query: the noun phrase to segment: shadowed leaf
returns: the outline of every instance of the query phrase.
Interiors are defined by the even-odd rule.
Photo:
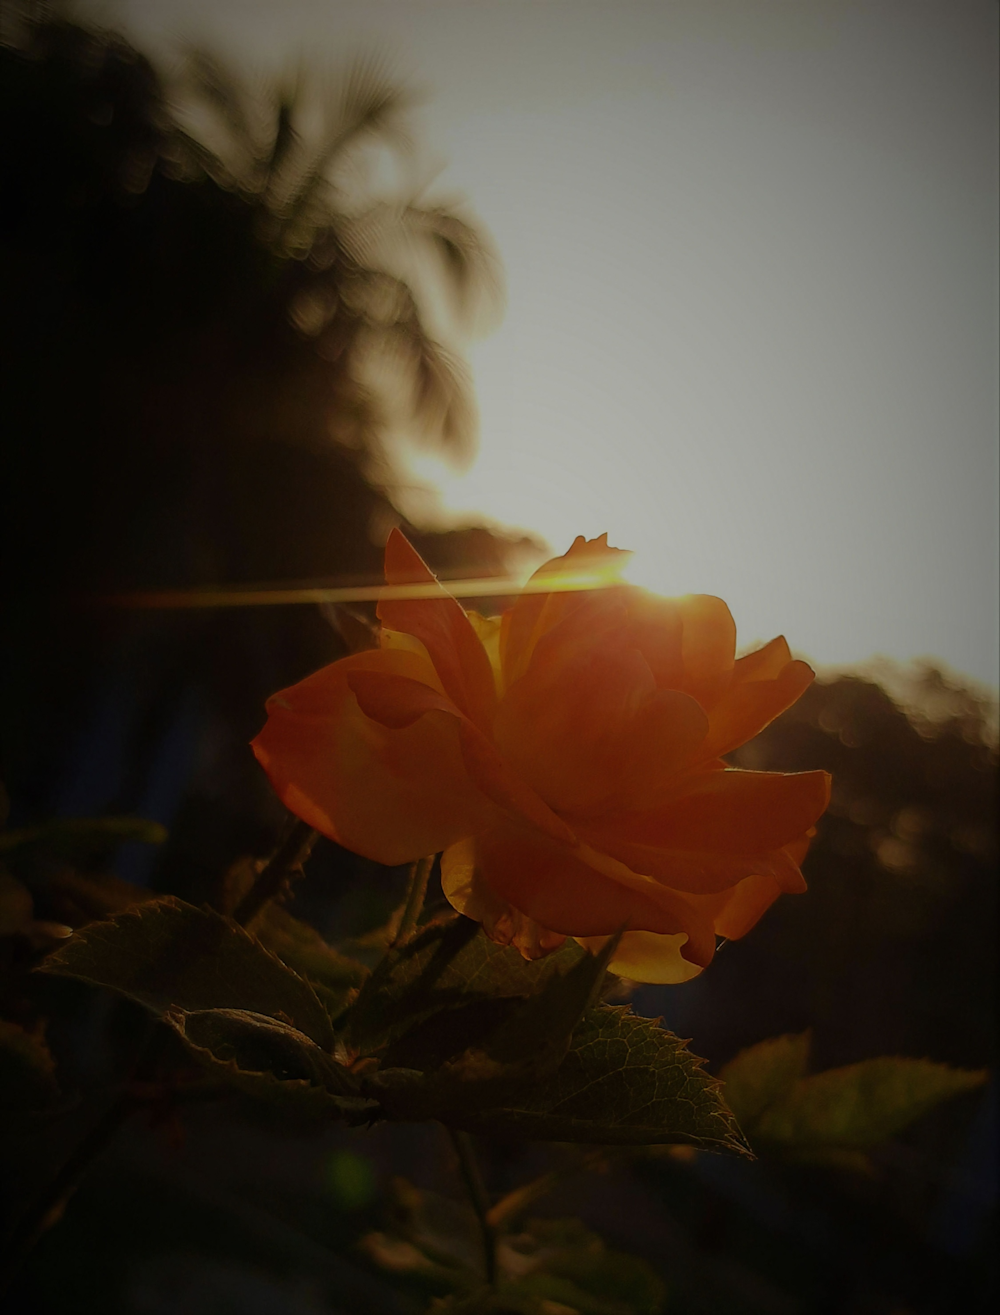
[[[355,1077],[294,1027],[248,1010],[222,1009],[191,1011],[170,1008],[163,1017],[192,1053],[211,1073],[249,1095],[303,1114],[346,1118],[354,1122],[367,1122],[378,1109],[359,1095]]]
[[[263,908],[250,925],[253,936],[265,947],[311,984],[331,1017],[335,1017],[346,1005],[352,991],[361,986],[369,972],[366,966],[334,949],[312,926],[288,912],[282,905],[272,901]],[[249,858],[238,861],[230,868],[225,877],[225,907],[228,911],[234,908],[251,887],[262,865]]]
[[[800,1079],[782,1101],[771,1106],[760,1119],[754,1132],[755,1139],[787,1147],[806,1149],[824,1147],[864,1150],[888,1139],[945,1100],[983,1085],[987,1072],[956,1069],[926,1060],[896,1057],[881,1057]]]
[[[89,924],[40,965],[40,971],[72,977],[120,992],[161,1014],[171,1005],[190,1010],[229,1008],[249,1010],[289,1022],[328,1050],[334,1045],[330,1020],[311,986],[266,949],[244,929],[210,909],[198,909],[170,896],[132,907],[111,920]]]
[[[151,844],[162,844],[167,836],[166,829],[158,823],[147,819],[124,816],[55,819],[39,826],[8,831],[0,835],[0,851],[8,851],[30,844],[43,844],[60,852],[74,852],[105,848],[111,843],[130,841]]]
[[[620,935],[611,938],[597,954],[585,953],[562,972],[553,973],[544,979],[539,990],[524,1001],[483,1043],[482,1048],[491,1059],[506,1065],[513,1065],[536,1076],[546,1074],[555,1068],[567,1052],[573,1032],[587,1011],[597,1003],[608,965],[620,940]]]
[[[810,1033],[784,1035],[766,1040],[744,1050],[721,1070],[720,1077],[724,1084],[726,1100],[745,1133],[750,1134],[766,1109],[789,1094],[797,1081],[804,1076],[808,1064]]]
[[[603,1240],[575,1219],[533,1219],[515,1234],[501,1235],[497,1249],[497,1286],[488,1288],[484,1282],[481,1239],[475,1217],[467,1205],[416,1188],[402,1179],[393,1184],[394,1207],[391,1232],[371,1232],[361,1239],[361,1248],[375,1264],[409,1282],[414,1289],[442,1294],[433,1309],[475,1315],[491,1311],[504,1314],[553,1315],[557,1311],[574,1311],[582,1315],[658,1315],[664,1299],[663,1283],[645,1261],[605,1247]]]
[[[703,1061],[689,1052],[684,1043],[653,1021],[635,1017],[628,1008],[601,1007],[590,1010],[574,1033],[568,1051],[554,1073],[544,1079],[518,1080],[506,1072],[477,1071],[470,1065],[424,1075],[412,1070],[384,1069],[365,1081],[365,1090],[380,1099],[390,1119],[434,1118],[469,1131],[522,1138],[612,1144],[684,1143],[711,1150],[749,1153],[734,1119],[720,1096],[721,1083],[703,1070]]]
[[[420,1024],[445,1010],[469,1009],[484,1004],[487,1011],[496,1010],[496,1000],[527,998],[541,989],[550,977],[565,971],[588,954],[574,943],[543,959],[526,962],[516,950],[492,943],[476,923],[461,916],[427,927],[418,937],[386,956],[368,979],[345,1019],[345,1039],[348,1046],[364,1054],[376,1054]],[[451,1054],[471,1043],[471,1037],[451,1050]],[[495,1012],[490,1014],[493,1027],[500,1021]]]

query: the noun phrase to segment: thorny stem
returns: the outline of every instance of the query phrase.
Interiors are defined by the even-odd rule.
[[[490,1204],[472,1142],[468,1133],[448,1127],[447,1132],[458,1157],[461,1174],[481,1231],[486,1280],[491,1287],[496,1284],[496,1258],[497,1240],[496,1231],[490,1217]]]
[[[296,819],[275,852],[257,877],[253,885],[240,901],[231,917],[242,926],[247,926],[267,903],[279,895],[299,870],[308,857],[317,838],[317,832],[306,823]]]
[[[416,861],[411,867],[405,905],[399,926],[390,948],[395,948],[404,943],[412,934],[415,929],[423,907],[427,886],[436,856],[431,855]]]

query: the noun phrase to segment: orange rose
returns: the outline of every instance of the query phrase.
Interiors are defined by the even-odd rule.
[[[491,937],[535,958],[573,937],[592,948],[625,926],[613,969],[646,982],[678,982],[696,975],[713,957],[717,935],[736,939],[747,932],[780,893],[804,890],[799,864],[830,793],[824,772],[785,774],[729,769],[720,756],[744,743],[799,697],[814,677],[806,663],[792,660],[783,637],[735,661],[735,626],[726,604],[711,596],[664,599],[617,581],[624,555],[601,540],[577,539],[567,554],[544,565],[535,578],[596,572],[612,582],[601,590],[525,592],[500,619],[468,614],[443,588],[402,534],[395,530],[386,545],[386,583],[437,586],[431,599],[380,602],[381,647],[334,663],[268,700],[268,721],[252,745],[278,795],[292,812],[345,847],[388,865],[441,851],[444,893],[456,909],[480,921]]]

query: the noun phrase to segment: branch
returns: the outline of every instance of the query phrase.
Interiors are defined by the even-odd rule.
[[[298,873],[308,857],[319,834],[305,822],[296,819],[283,841],[257,877],[253,885],[240,901],[232,915],[235,922],[246,927],[269,901],[278,896]]]
[[[429,879],[436,855],[431,855],[416,861],[411,867],[405,905],[397,931],[389,948],[394,949],[403,944],[415,931],[423,906]]]
[[[496,1233],[490,1218],[490,1204],[469,1133],[448,1127],[447,1132],[458,1157],[459,1165],[467,1192],[478,1221],[482,1237],[486,1281],[492,1288],[496,1280]]]

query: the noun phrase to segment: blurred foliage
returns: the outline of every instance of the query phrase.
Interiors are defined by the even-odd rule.
[[[871,1172],[866,1151],[888,1140],[951,1096],[983,1086],[987,1072],[955,1069],[925,1060],[885,1056],[807,1076],[809,1033],[770,1039],[739,1053],[721,1072],[726,1100],[745,1134],[762,1153],[785,1155],[801,1162],[817,1163]]]
[[[726,947],[705,979],[699,1007],[711,1011],[715,994],[729,995],[725,1014],[712,1022],[710,1056],[719,1063],[763,1036],[813,1029],[816,1063],[825,1068],[888,1052],[927,1056],[968,1068],[993,1063],[995,1052],[997,789],[996,707],[992,702],[927,665],[908,679],[910,702],[900,706],[880,685],[858,674],[817,682],[798,703],[731,759],[740,766],[790,771],[824,768],[833,776],[833,796],[805,863],[808,893],[779,903],[744,942]],[[732,995],[732,974],[755,982],[755,992]]]
[[[567,1310],[582,1315],[657,1315],[663,1309],[664,1284],[646,1262],[606,1247],[602,1240],[575,1219],[532,1219],[516,1231],[502,1235],[497,1246],[498,1276],[495,1291],[485,1286],[482,1268],[482,1242],[472,1209],[396,1178],[391,1185],[391,1229],[371,1232],[360,1239],[360,1248],[378,1266],[403,1279],[418,1291],[437,1298],[428,1309],[465,1315],[491,1312],[495,1315],[560,1315]]]
[[[78,854],[86,850],[106,851],[110,842],[112,847],[119,841],[132,840],[150,844],[162,844],[167,836],[166,828],[159,824],[142,818],[122,817],[101,817],[97,818],[71,818],[57,819],[40,826],[0,832],[0,853],[29,845],[40,845],[56,853]]]

